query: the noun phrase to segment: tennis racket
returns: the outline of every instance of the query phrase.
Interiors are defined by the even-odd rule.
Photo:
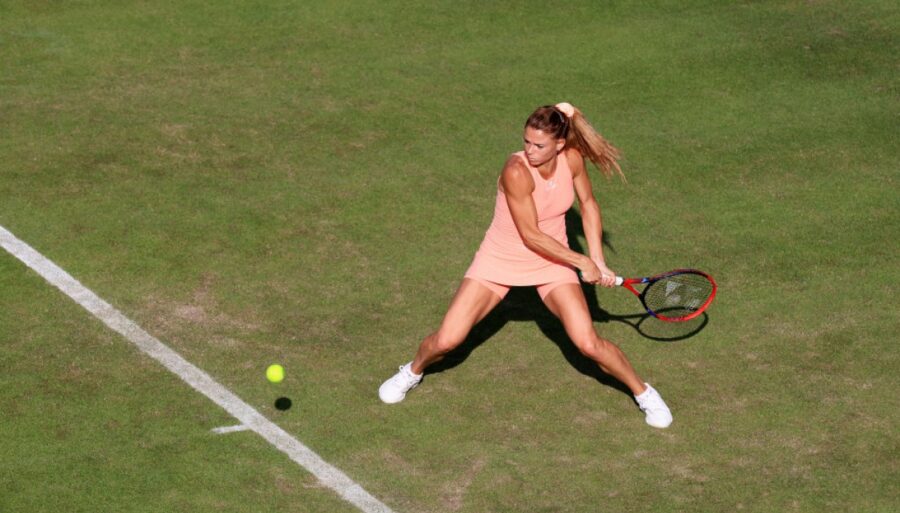
[[[711,303],[716,295],[717,285],[711,276],[701,271],[692,269],[679,269],[649,277],[635,278],[616,277],[616,285],[626,288],[637,296],[648,313],[654,317],[663,321],[674,322],[686,321],[701,315]],[[636,290],[635,285],[646,285],[642,291]]]

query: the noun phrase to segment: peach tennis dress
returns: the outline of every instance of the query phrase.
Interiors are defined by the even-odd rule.
[[[493,220],[465,276],[486,283],[493,290],[498,291],[492,284],[504,286],[508,290],[508,286],[528,286],[567,283],[579,283],[575,270],[567,264],[550,260],[526,247],[514,223],[505,195],[498,184]],[[555,174],[549,179],[544,179],[536,168],[529,164],[523,150],[514,154],[521,159],[532,175],[535,186],[532,196],[536,207],[539,229],[568,248],[565,220],[565,213],[571,208],[575,196],[572,174],[565,155],[558,156]],[[539,287],[542,298],[550,291]]]

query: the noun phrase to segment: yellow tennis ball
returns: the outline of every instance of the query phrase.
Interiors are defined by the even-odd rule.
[[[268,367],[266,371],[266,376],[269,381],[273,383],[277,383],[281,382],[284,378],[284,369],[281,365],[273,364]]]

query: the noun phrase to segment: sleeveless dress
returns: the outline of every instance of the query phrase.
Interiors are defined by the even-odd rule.
[[[525,286],[546,284],[559,281],[578,282],[577,276],[573,268],[567,264],[551,260],[527,248],[524,243],[514,223],[505,195],[498,184],[493,220],[465,276],[508,286]],[[536,207],[539,229],[568,248],[565,220],[565,214],[573,204],[575,195],[572,174],[566,159],[562,154],[557,160],[556,171],[550,179],[544,179],[537,170],[528,163],[523,150],[514,154],[520,158],[531,173],[535,186],[532,196]]]

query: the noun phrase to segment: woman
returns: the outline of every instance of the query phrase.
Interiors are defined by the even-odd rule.
[[[561,103],[554,106],[539,107],[526,121],[524,133],[524,150],[509,157],[500,176],[493,221],[437,332],[428,335],[421,343],[413,361],[401,367],[399,372],[381,385],[378,396],[387,404],[403,401],[407,392],[419,384],[425,370],[463,342],[472,328],[500,302],[512,286],[536,286],[540,297],[552,313],[560,319],[568,335],[579,350],[607,373],[621,381],[631,390],[649,425],[665,429],[672,421],[671,413],[657,391],[638,377],[628,360],[618,346],[597,336],[575,268],[585,282],[610,287],[615,285],[615,274],[605,263],[601,241],[601,216],[584,163],[586,157],[608,177],[621,170],[617,162],[618,150],[607,142],[571,104]],[[580,203],[584,231],[591,255],[587,256],[569,249],[565,226],[565,213],[572,205],[576,194]]]

